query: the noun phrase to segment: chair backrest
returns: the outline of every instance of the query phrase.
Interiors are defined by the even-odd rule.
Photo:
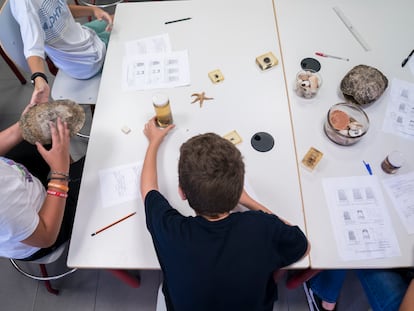
[[[49,254],[43,257],[36,260],[31,261],[29,262],[40,264],[49,264],[54,262],[59,259],[64,252],[68,242],[65,242],[52,252]]]
[[[14,18],[11,11],[9,0],[5,0],[5,1],[0,11],[0,44],[7,55],[16,65],[20,67],[23,71],[30,72],[24,53],[23,43],[21,38],[20,27],[16,20]]]
[[[43,276],[39,276],[31,274],[22,269],[17,262],[20,260],[16,259],[9,258],[9,260],[14,267],[14,268],[27,277],[37,280],[42,281],[46,281],[55,280],[61,278],[74,272],[78,269],[76,268],[70,269],[70,270],[60,274],[52,276],[48,276],[46,272]],[[55,250],[51,253],[39,259],[31,261],[24,261],[27,263],[33,263],[38,264],[42,266],[52,263],[58,260],[64,252],[69,242],[66,242],[61,245]]]

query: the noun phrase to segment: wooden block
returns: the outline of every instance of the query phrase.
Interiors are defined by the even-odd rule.
[[[302,163],[304,167],[312,171],[317,165],[322,158],[323,157],[323,153],[313,147],[311,147],[306,154],[302,160]]]
[[[232,130],[234,131],[227,133],[229,134],[224,135],[223,137],[231,142],[235,145],[236,145],[242,142],[242,138],[240,136],[236,131],[237,130]]]

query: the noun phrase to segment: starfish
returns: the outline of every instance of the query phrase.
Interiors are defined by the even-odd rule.
[[[203,93],[195,93],[191,95],[192,97],[195,96],[197,97],[190,103],[192,104],[196,102],[199,102],[200,104],[200,109],[202,106],[204,101],[206,100],[210,100],[215,99],[210,97],[205,96],[205,92],[201,92]]]

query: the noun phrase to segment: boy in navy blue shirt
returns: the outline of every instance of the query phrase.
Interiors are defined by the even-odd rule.
[[[215,134],[211,133],[195,136],[183,144],[180,149],[179,170],[179,191],[182,198],[187,200],[197,217],[185,217],[172,207],[158,191],[156,158],[159,146],[164,138],[174,126],[161,129],[157,127],[153,118],[145,125],[144,132],[149,141],[141,176],[141,194],[145,204],[146,220],[164,276],[163,290],[168,310],[188,311],[272,310],[276,292],[276,286],[273,279],[273,271],[289,265],[299,260],[309,252],[309,245],[307,239],[299,228],[291,225],[274,215],[265,207],[251,198],[243,189],[244,181],[244,165],[241,153],[232,143]],[[251,211],[230,213],[239,203],[247,207]]]

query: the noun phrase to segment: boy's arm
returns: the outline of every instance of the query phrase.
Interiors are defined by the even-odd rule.
[[[22,130],[20,127],[20,124],[21,123],[17,122],[2,131],[0,131],[0,156],[4,156],[6,154],[14,147],[23,141]],[[32,105],[33,104],[28,104],[22,113],[22,115],[26,113]]]
[[[174,126],[175,125],[171,125],[163,129],[156,126],[156,122],[155,117],[146,123],[144,130],[144,134],[148,139],[149,143],[144,160],[143,166],[141,174],[141,186],[140,184],[141,196],[144,201],[148,192],[152,190],[158,190],[157,167],[157,153],[160,145],[163,139]]]
[[[254,199],[249,196],[245,189],[243,189],[243,191],[239,201],[239,203],[243,205],[251,210],[259,210],[269,214],[273,214],[273,212],[268,209],[260,203],[254,200]],[[304,254],[301,258],[302,258],[308,255],[310,251],[311,247],[309,240],[307,240],[307,244],[308,244],[307,248]],[[286,224],[292,226],[292,224],[287,221],[279,216],[277,217]]]
[[[51,246],[57,239],[61,226],[64,214],[66,201],[65,197],[60,197],[48,194],[45,199],[43,205],[38,213],[39,217],[39,222],[35,230],[31,235],[21,242],[29,245],[43,248]],[[69,173],[69,167],[70,161],[69,148],[70,142],[69,131],[67,123],[58,118],[56,125],[51,123],[50,127],[52,138],[52,149],[46,150],[40,143],[36,142],[36,146],[38,151],[49,166],[52,172],[58,171],[59,172]],[[60,184],[63,188],[68,186],[68,180],[62,180],[54,184]],[[61,191],[60,187],[49,185],[50,190]]]
[[[20,128],[19,123],[17,122],[6,129],[0,132],[0,156],[3,156],[15,146],[23,140],[22,136],[22,132]]]
[[[405,311],[414,310],[414,279],[412,279],[406,292],[402,302],[400,306],[399,311]]]
[[[34,79],[34,88],[31,99],[30,104],[36,104],[50,101],[49,100],[50,90],[48,83],[45,79],[39,76]],[[32,74],[39,72],[45,74],[45,65],[43,57],[33,55],[27,58],[28,64]]]
[[[85,6],[77,5],[68,5],[72,15],[75,18],[94,16],[97,20],[103,20],[107,22],[108,26],[106,27],[106,31],[110,31],[112,27],[113,23],[113,16],[108,13],[102,9],[98,7]]]
[[[246,207],[251,210],[258,211],[262,211],[269,214],[273,214],[273,212],[268,209],[263,205],[252,198],[249,195],[244,188],[243,191],[239,201],[240,204]]]

